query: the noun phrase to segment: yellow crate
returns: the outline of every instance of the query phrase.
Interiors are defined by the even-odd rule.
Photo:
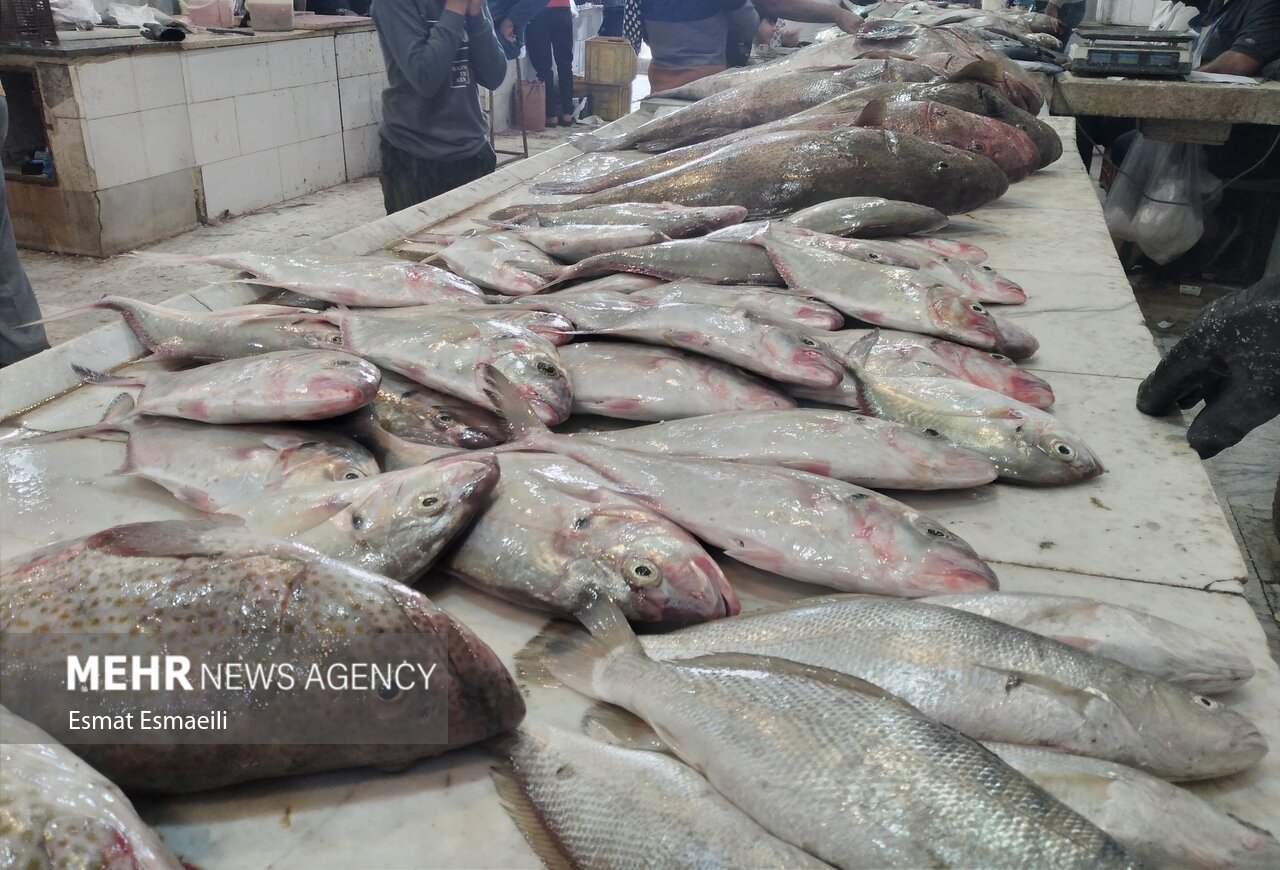
[[[591,113],[597,115],[604,120],[613,121],[631,112],[631,84],[619,85],[613,85],[588,82],[587,87],[591,100]]]
[[[637,57],[630,44],[625,38],[596,36],[586,40],[585,66],[585,77],[588,82],[597,84],[620,85],[631,83],[637,73]]]

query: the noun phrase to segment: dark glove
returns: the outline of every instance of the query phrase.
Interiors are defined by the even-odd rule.
[[[1206,404],[1187,431],[1188,442],[1202,458],[1208,458],[1233,445],[1258,426],[1280,413],[1280,275],[1266,278],[1251,287],[1218,300],[1202,309],[1186,334],[1139,387],[1136,407],[1145,414],[1165,415],[1176,406],[1186,409],[1204,400]]]

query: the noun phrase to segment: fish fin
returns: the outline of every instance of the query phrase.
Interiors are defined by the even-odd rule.
[[[515,774],[514,767],[509,761],[490,768],[491,775],[500,803],[504,810],[541,861],[551,870],[573,870],[575,865],[564,849],[560,841],[548,827],[542,814],[520,784]]]
[[[504,424],[505,433],[511,442],[519,442],[524,448],[537,447],[553,435],[525,400],[519,395],[511,381],[501,372],[492,366],[484,365],[481,370],[484,392],[498,412]]]
[[[100,421],[100,425],[105,424],[118,423],[133,415],[136,405],[134,398],[130,393],[124,392],[116,396],[108,405]]]
[[[519,204],[506,207],[490,214],[487,220],[503,222],[510,222],[522,225],[527,225],[529,220],[538,209],[555,210],[553,206],[537,206],[529,204]]]
[[[517,222],[513,221],[486,219],[473,218],[474,222],[488,228],[507,230],[517,230],[526,229],[523,225]]]
[[[598,697],[594,683],[594,672],[598,663],[616,654],[629,654],[644,658],[644,652],[638,640],[632,632],[620,608],[606,593],[594,586],[588,586],[580,596],[574,613],[591,633],[590,636],[577,635],[572,638],[552,642],[547,645],[545,659],[546,669],[563,683],[578,692],[593,698]]]
[[[580,635],[580,631],[572,624],[560,621],[551,621],[523,647],[515,653],[513,659],[517,678],[526,684],[544,687],[554,687],[560,684],[546,667],[546,659],[549,648],[558,643],[565,643]]]
[[[646,722],[622,708],[606,703],[596,703],[582,716],[581,725],[583,732],[593,738],[612,745],[634,750],[656,752],[670,752],[669,746]]]
[[[116,526],[94,534],[84,541],[86,549],[103,549],[117,554],[159,556],[213,556],[221,558],[226,550],[223,543],[204,540],[203,534],[217,529],[245,525],[241,519],[216,513],[196,520],[173,520],[135,523]]]
[[[580,151],[588,153],[610,150],[616,150],[623,146],[622,137],[602,137],[593,133],[582,133],[570,137],[569,142]]]
[[[1015,670],[975,665],[980,670],[984,670],[997,675],[1005,679],[1005,693],[1011,692],[1021,685],[1028,685],[1042,690],[1063,701],[1080,715],[1085,715],[1088,704],[1092,701],[1099,700],[1110,702],[1108,696],[1099,691],[1092,691],[1078,688],[1039,674],[1033,674]]]
[[[119,386],[132,385],[144,385],[146,381],[142,376],[118,376],[110,375],[73,363],[70,367],[83,384]]]
[[[425,232],[412,235],[406,237],[404,241],[431,244],[436,244],[446,246],[453,244],[459,237],[455,234],[430,233]]]
[[[999,68],[994,62],[986,60],[978,60],[967,64],[959,70],[946,76],[946,82],[977,81],[992,85],[999,85],[1002,80],[1002,74]]]
[[[107,304],[103,304],[103,299],[86,304],[78,306],[22,324],[18,328],[23,328],[44,324],[92,312],[99,309],[113,307]],[[105,300],[112,297],[104,297]]]
[[[540,196],[549,195],[558,195],[581,194],[596,192],[594,181],[598,184],[598,179],[588,179],[576,181],[546,181],[536,183],[530,186],[529,193]]]
[[[11,443],[9,446],[30,446],[89,436],[112,431],[125,431],[124,423],[133,415],[135,404],[132,396],[128,393],[122,393],[109,403],[99,423],[89,426],[46,432]]]
[[[901,698],[865,680],[834,670],[798,663],[784,658],[742,653],[715,653],[687,659],[669,659],[675,663],[691,666],[751,669],[761,670],[814,680],[839,688],[876,698],[896,701],[906,704]]]
[[[620,607],[601,589],[595,586],[588,586],[581,595],[575,609],[575,615],[591,634],[593,638],[599,641],[608,649],[626,650],[644,656],[643,649],[626,619]]]
[[[858,340],[843,357],[841,361],[860,379],[863,375],[869,358],[880,337],[880,328],[875,328]]]
[[[855,125],[861,127],[880,127],[883,123],[887,108],[887,101],[881,98],[873,100],[866,104],[857,117]]]

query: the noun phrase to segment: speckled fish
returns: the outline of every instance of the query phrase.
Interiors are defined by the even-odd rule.
[[[309,486],[277,492],[227,507],[224,512],[242,518],[253,531],[307,545],[326,555],[373,573],[408,582],[430,567],[448,544],[470,523],[495,486],[499,475],[498,463],[491,454],[469,453],[438,459],[410,469],[389,472],[359,480]]]
[[[7,866],[27,870],[64,870],[68,868],[101,868],[105,870],[182,870],[186,866],[168,848],[157,833],[141,819],[123,791],[42,730],[0,706],[0,733],[5,741],[0,746],[0,817],[5,820],[0,852]]]
[[[572,263],[599,254],[662,242],[669,239],[660,231],[643,225],[622,225],[586,228],[581,226],[527,227],[513,225],[502,233],[525,241],[558,260]]]
[[[382,374],[374,364],[346,353],[297,350],[274,352],[223,361],[181,371],[155,371],[140,375],[111,376],[73,365],[74,372],[87,384],[115,386],[143,385],[135,403],[137,414],[174,417],[209,423],[249,423],[320,420],[338,416],[370,403],[376,394]]]
[[[628,420],[659,421],[719,412],[794,408],[795,402],[777,389],[735,367],[696,354],[645,345],[603,341],[573,343],[562,349],[561,354],[573,384],[574,414],[593,414]]]
[[[597,471],[616,490],[652,508],[738,561],[787,577],[843,589],[920,597],[944,589],[954,591],[996,588],[995,575],[964,541],[900,502],[846,482],[798,471],[715,460],[675,458],[601,446],[548,431],[502,380],[501,374],[490,371],[491,383],[519,448],[560,453]]]
[[[549,281],[557,276],[563,267],[541,250],[527,241],[506,233],[485,233],[460,238],[448,245],[437,255],[451,270],[479,286],[507,295],[521,295],[538,292]]]
[[[712,241],[698,238],[677,240],[588,258],[566,269],[557,281],[562,282],[609,272],[622,272],[640,274],[672,281],[685,279],[716,284],[782,286],[783,282],[766,253],[753,245]]]
[[[487,408],[492,408],[479,382],[479,367],[492,364],[509,377],[542,418],[553,424],[568,418],[572,404],[572,390],[555,346],[537,335],[509,323],[448,315],[417,319],[389,318],[370,312],[351,312],[331,314],[342,330],[345,346],[351,351],[423,385]]]
[[[776,658],[752,655],[719,655],[678,663],[655,661],[646,656],[616,610],[602,596],[584,605],[579,616],[595,636],[567,641],[552,647],[546,663],[551,673],[579,692],[629,709],[660,734],[677,757],[706,776],[714,787],[771,832],[836,867],[1125,867],[1139,864],[1122,846],[975,743],[868,682]]]
[[[911,248],[916,248],[937,256],[943,256],[975,265],[985,263],[988,258],[987,252],[979,246],[962,241],[930,236],[888,237],[884,241]]]
[[[978,594],[930,597],[929,603],[959,609],[1043,635],[1146,672],[1166,681],[1203,693],[1225,692],[1240,686],[1254,675],[1253,663],[1232,647],[1185,627],[1138,610],[1082,597],[1039,593],[1004,592],[999,595]]]
[[[423,386],[393,373],[384,372],[378,392],[370,406],[382,426],[399,437],[423,443],[472,449],[494,446],[503,440],[501,424],[492,413],[454,397]]]
[[[999,393],[959,380],[935,377],[885,377],[869,372],[864,362],[879,337],[872,333],[855,345],[843,360],[856,377],[864,406],[874,415],[938,433],[953,443],[987,457],[996,463],[1001,478],[1022,483],[1046,485],[1072,483],[1092,478],[1104,472],[1102,462],[1084,441],[1051,415]]]
[[[489,215],[491,219],[517,222],[523,225],[548,227],[573,225],[590,226],[644,225],[673,239],[697,235],[740,222],[747,216],[747,209],[737,205],[702,207],[690,207],[668,202],[623,202],[599,207],[580,207],[573,205],[519,205],[506,208]]]
[[[1253,765],[1266,754],[1266,743],[1254,723],[1224,705],[1110,660],[980,616],[919,601],[840,595],[796,601],[709,625],[642,640],[647,654],[656,659],[685,659],[716,653],[746,653],[775,656],[861,678],[899,697],[932,718],[975,739],[1054,747],[1136,766],[1168,778],[1196,779],[1236,773]]]
[[[935,209],[913,203],[879,197],[857,196],[832,199],[797,211],[785,218],[786,222],[817,232],[850,237],[867,238],[905,235],[937,231],[948,224],[947,216]]]
[[[949,214],[973,210],[999,198],[1006,190],[1009,182],[997,166],[985,158],[915,137],[875,128],[855,127],[819,132],[796,130],[773,133],[731,144],[711,154],[652,177],[581,197],[569,205],[574,208],[638,201],[677,202],[691,206],[740,205],[747,208],[749,217],[779,217],[832,198],[855,195],[872,195],[924,204]]]
[[[835,478],[868,487],[921,490],[960,488],[982,485],[996,479],[996,470],[988,460],[893,423],[853,413],[824,410],[798,409],[786,410],[730,412],[675,420],[625,430],[572,435],[574,439],[611,447],[663,455],[735,461],[789,468]]]
[[[717,285],[688,281],[681,281],[630,293],[631,299],[654,305],[676,302],[707,304],[739,310],[759,319],[783,325],[820,330],[833,330],[839,328],[844,319],[838,311],[817,300],[753,287]]]
[[[1255,868],[1259,870],[1280,866],[1280,843],[1266,831],[1238,819],[1191,792],[1133,768],[1113,762],[1047,749],[1002,743],[987,743],[987,748],[1032,781],[1115,838],[1156,868]]]
[[[950,376],[998,392],[1036,408],[1045,409],[1055,403],[1051,385],[1033,373],[1021,368],[1005,355],[980,350],[945,340],[911,333],[880,330],[879,337],[865,363],[869,371],[882,377],[923,376]],[[830,333],[810,333],[837,353],[842,360],[871,330],[849,329]]]
[[[310,666],[350,665],[350,653],[337,639],[398,634],[437,638],[448,658],[408,657],[423,667],[438,665],[429,692],[381,694],[375,691],[331,692],[319,708],[313,693],[281,691],[267,708],[253,706],[257,693],[211,695],[206,691],[101,693],[103,711],[162,705],[166,715],[206,714],[218,704],[228,711],[229,735],[275,733],[281,724],[322,727],[327,735],[367,732],[371,719],[405,737],[404,743],[228,743],[216,745],[176,744],[83,744],[76,752],[122,788],[164,792],[202,791],[249,780],[367,766],[398,766],[500,734],[518,724],[525,712],[520,692],[497,656],[475,635],[424,596],[396,582],[326,557],[307,547],[254,534],[240,525],[201,520],[140,523],[120,526],[25,554],[4,567],[0,591],[0,628],[12,644],[24,636],[41,639],[28,665],[65,672],[66,655],[80,646],[85,628],[140,637],[188,637],[191,653],[213,662],[238,662],[287,633],[292,661],[306,674]],[[66,727],[66,705],[59,697],[23,695],[6,660],[6,704],[54,734]],[[434,715],[426,699],[447,692],[447,743],[413,742],[425,721]]]
[[[540,610],[570,616],[584,589],[597,585],[619,604],[630,620],[681,626],[738,612],[739,601],[716,563],[688,533],[649,508],[616,493],[595,472],[570,459],[552,455],[506,453],[499,457],[501,472],[497,486],[469,532],[444,562],[451,574],[493,595]]]
[[[664,754],[620,748],[565,730],[532,723],[522,726],[509,746],[509,761],[492,772],[503,808],[547,867],[609,868],[677,866],[701,870],[778,867],[812,870],[829,866],[770,834],[722,796],[697,772]]]
[[[252,273],[254,283],[290,290],[335,304],[364,307],[395,307],[449,302],[462,303],[479,301],[483,298],[479,289],[470,281],[435,266],[371,257],[352,257],[305,255],[265,255],[246,253],[199,255],[156,253],[135,253],[131,255],[153,262],[171,265],[211,265]]]

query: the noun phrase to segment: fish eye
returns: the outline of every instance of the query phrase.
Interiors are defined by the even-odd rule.
[[[936,171],[940,171],[945,170],[950,168],[950,164],[945,161],[939,161],[934,167]]]
[[[1193,696],[1195,703],[1196,703],[1207,709],[1216,709],[1222,705],[1220,703],[1209,698],[1199,695]]]
[[[342,344],[342,338],[340,333],[336,333],[328,336],[327,341],[332,344]]]
[[[353,514],[351,518],[351,523],[353,530],[360,531],[364,529],[368,526],[368,519],[363,515],[357,514]]]
[[[979,304],[975,303],[970,306],[972,311],[980,313],[985,313],[985,309]]]
[[[361,475],[357,472],[353,470],[345,473],[343,477],[346,480],[353,480],[360,479]]]
[[[539,361],[536,365],[536,369],[541,373],[549,377],[553,377],[558,375],[559,371],[555,365],[545,361]]]
[[[350,359],[342,359],[334,361],[334,365],[342,367],[350,366],[355,364],[355,361]]]
[[[979,153],[983,152],[985,150],[984,146],[982,142],[975,141],[971,143],[968,150],[972,152]]]
[[[398,686],[389,684],[383,684],[376,689],[376,693],[379,699],[387,702],[391,702],[395,701],[404,695]]]
[[[883,261],[883,257],[877,253],[870,253],[866,256],[868,261],[878,263]]]
[[[818,342],[811,338],[807,337],[802,337],[801,342],[804,346],[818,348]]]
[[[1001,362],[1007,362],[1011,361],[1009,357],[1005,355],[997,353],[993,353],[989,355],[991,359]]]
[[[940,437],[940,432],[932,427],[928,427],[922,430],[922,434],[928,437]]]
[[[979,265],[980,270],[986,272],[990,273],[994,273],[995,269],[990,266],[983,264]]]
[[[935,527],[926,527],[925,531],[928,536],[936,538],[950,538],[949,534],[943,529]]]
[[[629,583],[636,586],[649,586],[658,582],[661,577],[660,572],[656,564],[649,560],[641,558],[637,558],[628,563],[626,567],[626,573]]]
[[[1070,459],[1075,456],[1075,452],[1073,448],[1064,442],[1059,441],[1052,445],[1052,449],[1060,456],[1066,459]]]
[[[436,419],[439,423],[448,424],[455,422],[455,418],[450,414],[446,412],[441,412],[436,415]]]
[[[435,513],[442,509],[445,500],[438,494],[431,494],[422,497],[419,502],[421,507],[431,513]]]

